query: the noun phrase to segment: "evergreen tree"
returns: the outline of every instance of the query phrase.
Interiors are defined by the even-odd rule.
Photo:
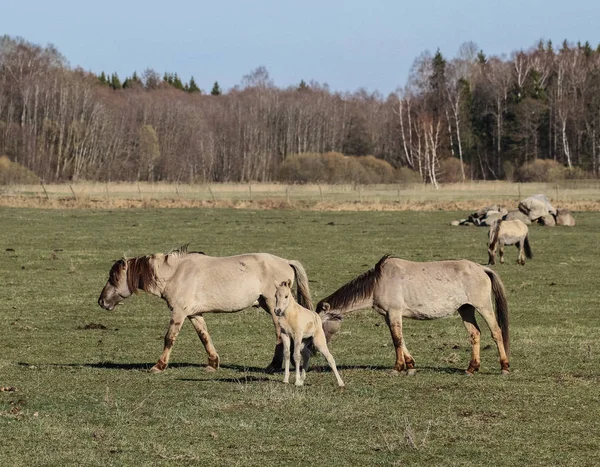
[[[305,91],[309,89],[309,87],[306,82],[302,79],[301,80],[297,88],[298,91]]]
[[[487,62],[487,58],[483,51],[481,50],[480,50],[477,55],[477,62],[481,65],[485,65]]]
[[[114,90],[118,90],[122,88],[122,85],[120,80],[116,72],[111,75],[110,85]]]
[[[173,79],[172,86],[179,90],[184,90],[184,86],[182,82],[177,73],[175,73],[173,77]]]
[[[432,60],[432,66],[433,70],[429,81],[431,92],[431,101],[432,109],[436,115],[440,116],[443,112],[444,103],[446,99],[446,88],[447,86],[445,70],[446,72],[446,61],[443,57],[439,49],[438,49]]]
[[[99,79],[99,82],[104,85],[108,85],[109,84],[108,80],[104,71],[102,71],[98,79]]]
[[[216,96],[218,96],[222,94],[222,91],[217,81],[216,80],[211,91],[211,95]]]
[[[199,87],[197,85],[193,77],[193,76],[190,78],[189,85],[186,84],[186,91],[190,93],[200,93],[201,91]]]

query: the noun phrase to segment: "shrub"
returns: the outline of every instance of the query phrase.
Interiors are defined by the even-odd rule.
[[[6,156],[0,156],[0,184],[36,184],[40,182],[39,178],[35,173],[18,163],[12,161]]]
[[[438,181],[444,183],[455,183],[463,181],[463,169],[465,174],[469,173],[468,172],[468,167],[457,158],[455,157],[449,157],[440,161],[439,168],[439,172]],[[462,164],[462,170],[460,169]]]
[[[277,180],[293,183],[328,183],[332,184],[347,183],[365,184],[382,183],[390,183],[397,179],[397,173],[390,164],[373,156],[364,156],[360,157],[348,156],[335,152],[322,153],[307,153],[291,155],[280,165],[277,174]]]
[[[401,167],[395,170],[395,179],[397,182],[407,184],[420,183],[424,182],[421,176],[418,172],[411,169],[407,167]]]
[[[564,180],[567,171],[563,165],[551,159],[536,159],[536,160],[523,164],[519,169],[518,179],[522,182],[554,182]]]
[[[516,171],[515,166],[511,161],[507,160],[506,160],[502,162],[502,167],[504,175],[504,179],[508,181],[515,181],[515,173]]]

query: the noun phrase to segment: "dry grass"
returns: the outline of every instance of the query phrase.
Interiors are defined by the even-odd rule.
[[[544,183],[476,182],[443,185],[438,191],[428,185],[285,185],[272,183],[191,185],[156,183],[88,183],[45,185],[13,185],[0,188],[0,207],[121,209],[128,208],[173,208],[226,207],[240,209],[292,209],[326,211],[406,211],[467,210],[493,203],[515,206],[517,201],[532,194],[545,193],[556,206],[578,211],[600,211],[600,182],[595,180],[566,182],[562,184]]]

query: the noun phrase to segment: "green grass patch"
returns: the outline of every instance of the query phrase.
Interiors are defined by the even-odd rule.
[[[0,387],[17,389],[0,393],[0,427],[3,465],[277,465],[297,463],[304,465],[593,465],[597,463],[600,405],[599,379],[600,332],[597,270],[599,213],[576,213],[576,228],[531,227],[531,242],[535,257],[523,267],[516,266],[517,248],[506,248],[506,264],[495,266],[507,286],[511,324],[511,376],[501,378],[496,349],[482,318],[482,369],[472,378],[462,376],[470,357],[468,337],[459,317],[426,322],[405,320],[405,338],[419,370],[415,378],[389,375],[395,357],[389,331],[378,314],[368,309],[349,315],[330,347],[348,389],[340,393],[323,357],[317,356],[304,388],[282,385],[283,374],[267,375],[262,370],[271,360],[275,338],[270,316],[255,308],[228,315],[204,315],[223,365],[217,373],[206,373],[206,354],[190,323],[185,324],[174,348],[169,369],[158,376],[146,371],[158,360],[170,315],[163,301],[140,293],[112,312],[103,311],[96,302],[114,259],[163,251],[191,242],[190,248],[216,256],[264,250],[305,264],[315,302],[368,268],[386,252],[417,261],[465,258],[482,263],[487,261],[487,229],[452,227],[448,223],[467,213],[266,211],[222,209],[56,210],[0,209],[0,328]]]

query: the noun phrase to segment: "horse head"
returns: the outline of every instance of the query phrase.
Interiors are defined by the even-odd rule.
[[[274,311],[276,316],[282,316],[290,304],[293,299],[293,296],[291,290],[292,281],[288,280],[280,283],[275,282],[276,291],[275,294],[275,307]]]
[[[322,300],[317,304],[316,311],[321,317],[322,325],[323,329],[327,342],[329,342],[334,334],[340,331],[343,316],[342,313],[337,310],[333,310],[328,302]]]
[[[127,281],[127,275],[128,261],[121,259],[114,263],[109,272],[109,278],[102,291],[98,300],[98,304],[104,309],[111,311],[121,302],[132,294]]]

